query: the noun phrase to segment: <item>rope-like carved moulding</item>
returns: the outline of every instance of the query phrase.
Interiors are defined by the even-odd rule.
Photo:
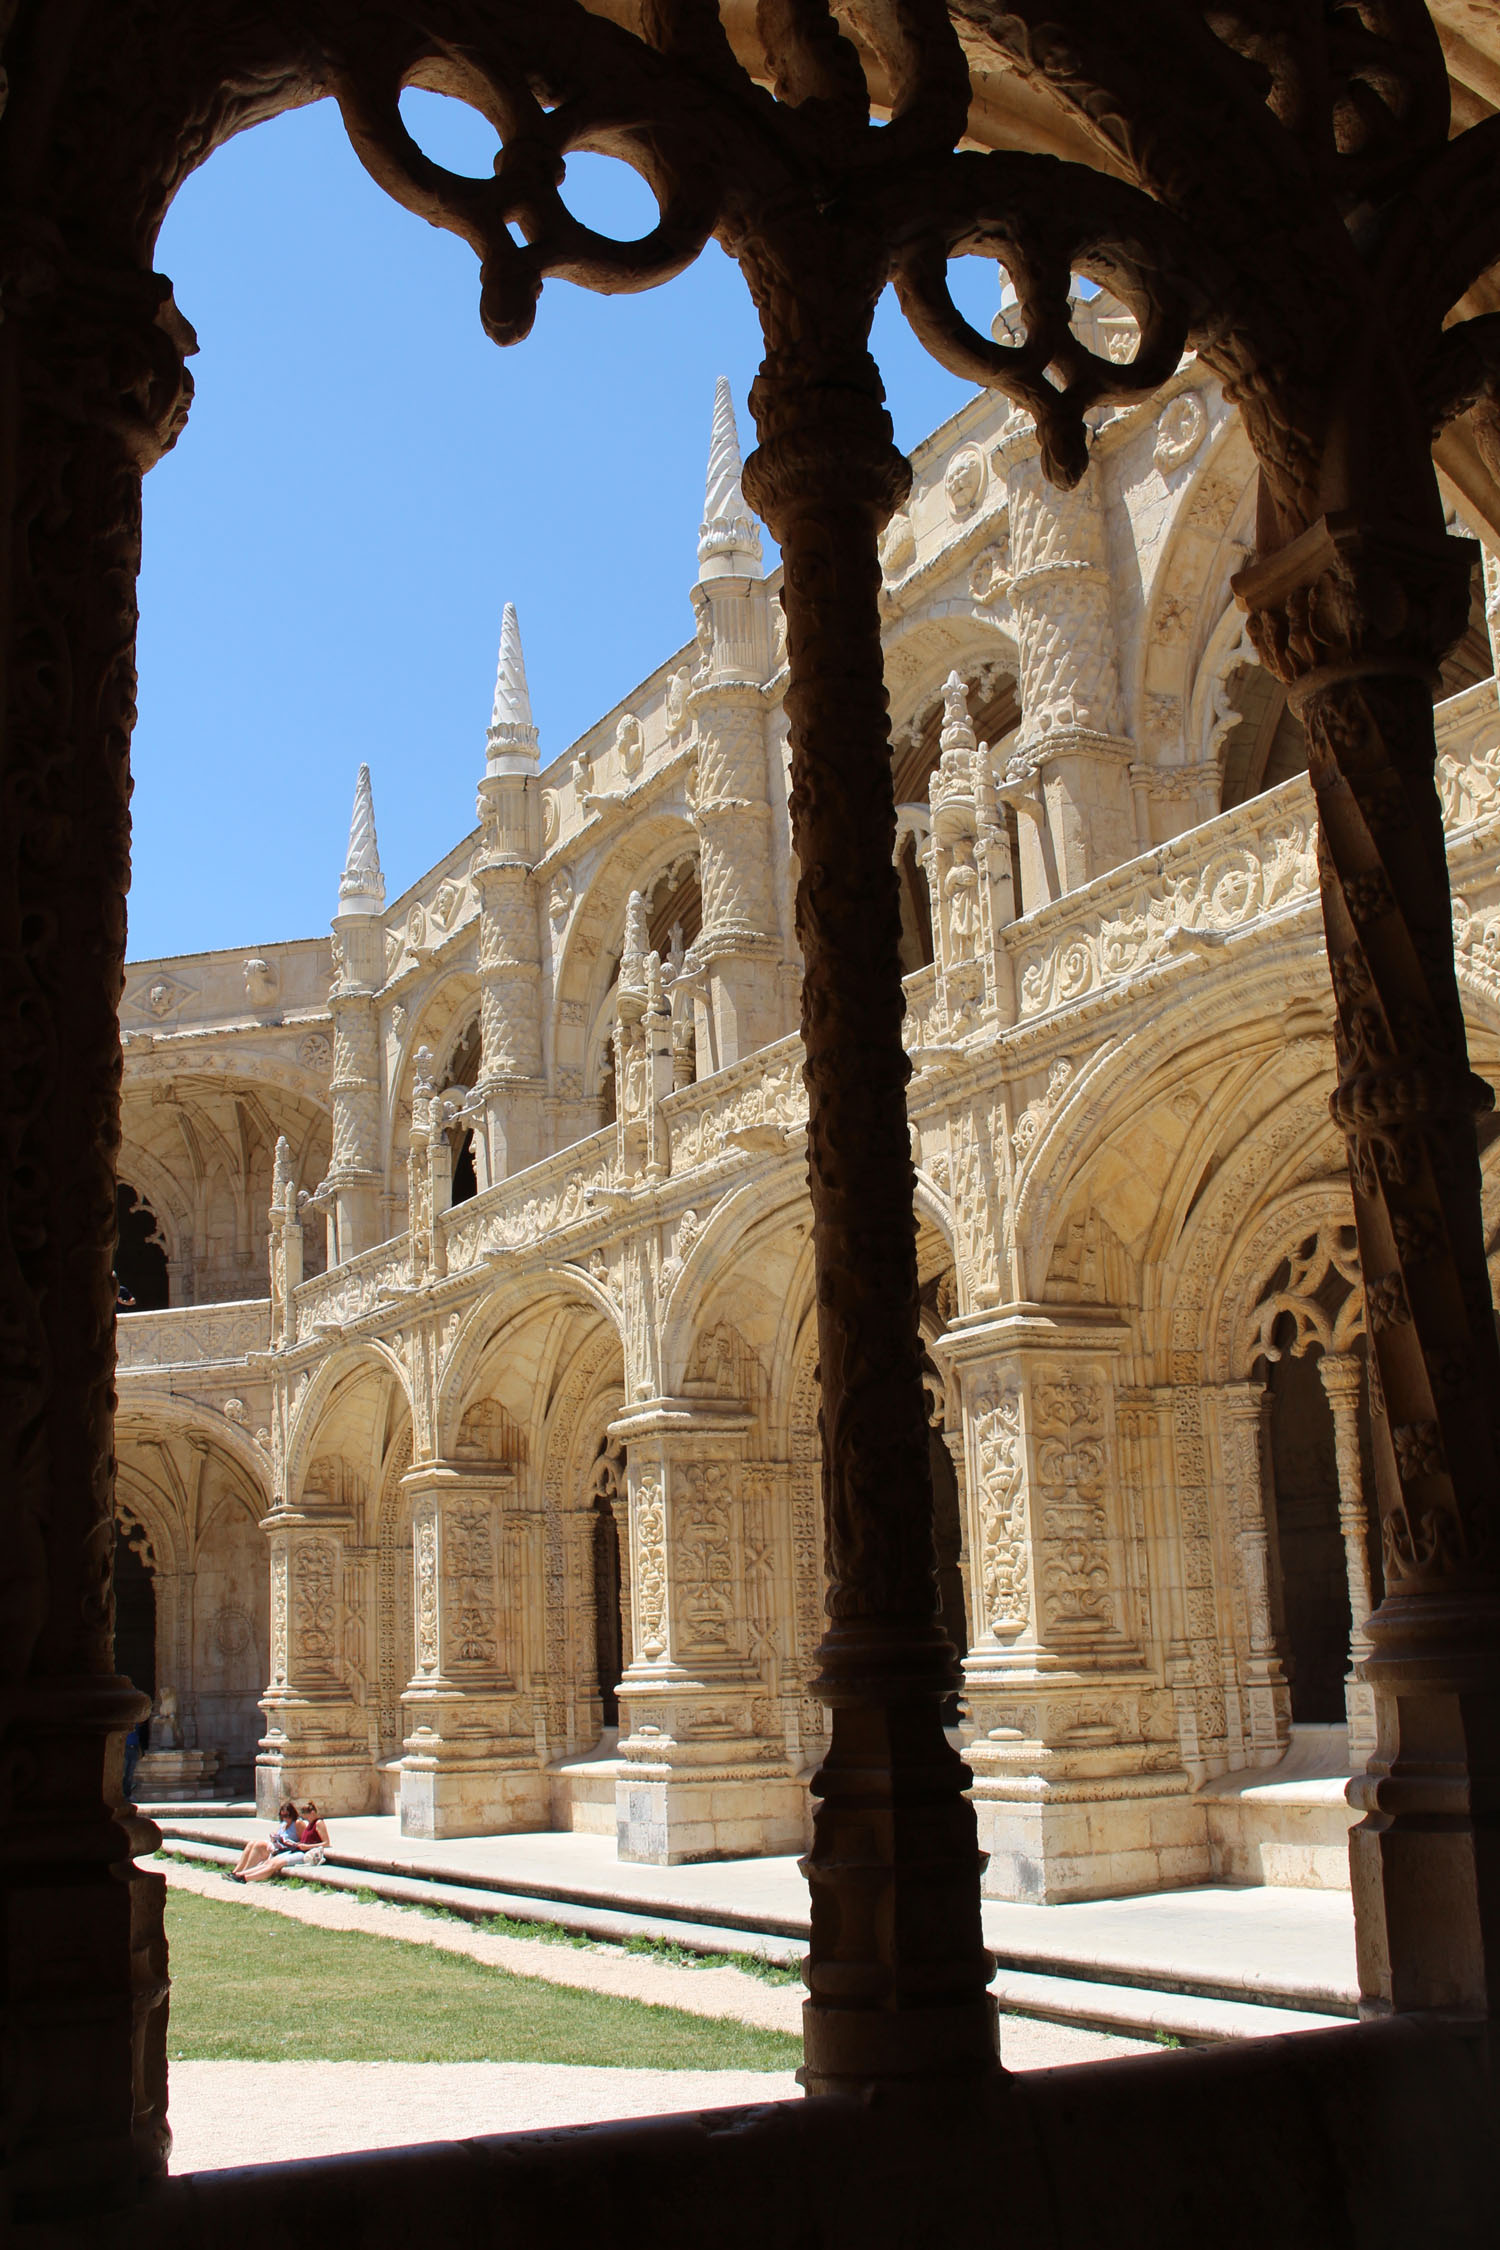
[[[1491,2006],[1469,1785],[1500,1766],[1493,1626],[1496,1354],[1480,1245],[1473,1086],[1456,1012],[1426,674],[1458,628],[1468,556],[1442,537],[1431,434],[1463,413],[1500,465],[1500,318],[1448,318],[1500,257],[1500,119],[1452,136],[1444,52],[1418,0],[1342,9],[1110,9],[1072,0],[998,10],[975,0],[764,0],[753,76],[709,0],[645,0],[628,27],[573,0],[384,0],[215,16],[172,0],[113,12],[119,38],[84,36],[72,11],[31,10],[4,130],[15,152],[5,270],[15,504],[2,908],[17,1021],[1,1108],[11,1195],[4,1276],[13,1539],[12,1655],[41,1675],[96,1679],[109,1659],[110,1248],[140,472],[181,425],[186,337],[161,282],[138,271],[174,187],[220,138],[286,104],[332,92],[367,169],[401,202],[476,248],[484,327],[501,344],[527,335],[550,275],[613,293],[667,281],[715,234],[745,272],[766,336],[745,490],[783,546],[823,1414],[828,1609],[820,1688],[835,1710],[814,1848],[808,2088],[983,2077],[996,2066],[972,1812],[938,1718],[954,1669],[937,1624],[921,1385],[876,540],[909,489],[867,340],[887,281],[933,352],[1033,415],[1045,473],[1067,486],[1084,476],[1093,410],[1154,389],[1192,340],[1242,411],[1262,469],[1261,562],[1240,582],[1262,655],[1300,700],[1321,807],[1323,887],[1342,1038],[1337,1114],[1350,1139],[1362,1267],[1372,1290],[1396,1276],[1408,1311],[1371,1340],[1389,1440],[1388,1598],[1371,1625],[1383,1737],[1366,1843],[1364,1975],[1372,2006]],[[966,42],[1053,111],[1061,143],[1109,163],[955,151],[970,125],[970,90]],[[568,155],[584,149],[630,162],[657,196],[659,222],[639,243],[612,243],[573,219],[560,193]],[[492,179],[464,180],[428,160],[401,122],[400,93],[418,82],[467,100],[502,143]],[[954,309],[947,263],[969,253],[1002,259],[1018,293],[1011,345],[982,339]],[[1429,1663],[1463,1745],[1447,1777],[1401,1737],[1399,1669]],[[1071,331],[1071,274],[1107,285],[1140,327],[1133,361],[1099,359]],[[135,2042],[135,2163],[162,2169],[162,2038]],[[1421,1821],[1452,1819],[1441,1911],[1423,1891]],[[159,2000],[161,1943],[147,1932],[130,1949],[131,2006]],[[119,1737],[133,1708],[88,1691],[101,1740]],[[1409,1882],[1381,1842],[1409,1816]]]

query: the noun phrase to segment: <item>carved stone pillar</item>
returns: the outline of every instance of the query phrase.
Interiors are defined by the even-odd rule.
[[[272,1350],[295,1343],[295,1293],[303,1278],[304,1243],[289,1141],[281,1135],[276,1144],[269,1223],[268,1252]]]
[[[340,885],[340,910],[332,921],[335,972],[329,995],[334,1047],[330,1087],[332,1103],[332,1152],[329,1172],[317,1195],[329,1221],[328,1265],[343,1263],[376,1245],[384,1236],[381,1208],[381,1068],[377,995],[385,980],[383,904],[384,883],[378,859],[369,768],[360,766],[346,866]]]
[[[751,398],[762,445],[746,468],[746,490],[782,546],[788,637],[793,842],[800,870],[796,919],[804,960],[802,1011],[824,1443],[822,1462],[828,1619],[816,1685],[833,1712],[829,1749],[815,1778],[804,2084],[812,2092],[980,2079],[997,2069],[995,2010],[980,1923],[979,1853],[965,1767],[946,1741],[941,1711],[958,1675],[937,1615],[928,1437],[922,1391],[912,1167],[906,1109],[894,806],[879,616],[878,534],[909,489],[909,467],[893,446],[878,373],[864,346],[885,263],[854,229],[820,217],[816,238],[789,218],[787,243],[741,255],[760,309],[768,353]],[[801,268],[814,237],[821,262],[791,293],[780,276]]]
[[[1269,1552],[1263,1474],[1267,1393],[1263,1384],[1251,1382],[1225,1386],[1215,1393],[1224,1484],[1244,1614],[1245,1645],[1240,1654],[1240,1683],[1250,1763],[1273,1763],[1285,1753],[1290,1727],[1290,1696],[1278,1647],[1271,1603]]]
[[[1340,1527],[1344,1544],[1351,1619],[1350,1669],[1345,1691],[1352,1765],[1363,1766],[1375,1748],[1374,1699],[1361,1669],[1371,1650],[1367,1624],[1374,1604],[1368,1548],[1368,1516],[1361,1461],[1359,1414],[1364,1372],[1362,1360],[1355,1353],[1323,1354],[1316,1363],[1333,1418],[1338,1481]]]
[[[960,1318],[946,1332],[942,1353],[963,1403],[973,1639],[963,1668],[971,1737],[966,1741],[989,1895],[1041,1903],[1192,1880],[1209,1873],[1206,1832],[1179,1755],[1171,1702],[1147,1656],[1142,1552],[1146,1543],[1144,1478],[1131,1457],[1136,1435],[1116,1408],[1117,1363],[1129,1334],[1116,1315],[1031,1308]]]
[[[1495,1525],[1500,1364],[1486,1266],[1475,1116],[1494,1096],[1470,1071],[1454,968],[1447,866],[1437,791],[1432,693],[1439,661],[1467,624],[1473,544],[1445,536],[1422,423],[1404,454],[1382,445],[1381,487],[1426,495],[1427,519],[1366,523],[1351,514],[1324,517],[1235,580],[1256,648],[1302,718],[1318,807],[1321,889],[1337,1021],[1339,1083],[1330,1105],[1347,1143],[1366,1310],[1385,1592],[1368,1625],[1378,1748],[1349,1795],[1364,1816],[1349,1839],[1364,2012],[1426,2010],[1492,2016],[1500,1999],[1500,1838],[1493,1810],[1500,1793],[1500,1580]]]
[[[28,1777],[9,1802],[0,1934],[6,1964],[4,2030],[12,2088],[0,2212],[15,2226],[37,2221],[85,2239],[167,2164],[163,1882],[134,1863],[154,1848],[157,1831],[123,1800],[124,1733],[147,1713],[145,1698],[113,1669],[114,1174],[119,1147],[120,1047],[116,1013],[123,983],[141,473],[175,441],[192,391],[182,361],[193,340],[161,276],[74,260],[56,232],[13,212],[8,225],[6,316],[0,338],[4,468],[10,519],[0,616],[6,651],[0,894],[9,1021],[3,1056],[6,1195],[0,1301],[7,1344],[0,1375],[5,1541],[5,1768]]]
[[[1065,894],[1136,855],[1137,841],[1129,772],[1132,745],[1121,736],[1116,651],[1098,481],[1087,473],[1072,491],[1064,491],[1043,479],[1037,431],[1030,417],[1016,411],[1005,424],[1001,440],[1008,478],[1012,567],[1010,594],[1020,651],[1022,726],[1005,778],[1022,785],[1035,776],[1045,814],[1045,835],[1022,786],[1016,808],[1031,815],[1020,824],[1023,896],[1029,901]]]
[[[672,1013],[663,982],[661,961],[656,951],[647,951],[644,900],[639,892],[632,892],[628,903],[624,944],[617,987],[614,1056],[616,1083],[616,1115],[621,1171],[626,1178],[661,1179],[670,1170],[670,1141],[661,1105],[674,1089],[675,1059]]]
[[[270,1593],[270,1678],[262,1703],[267,1722],[256,1760],[257,1810],[272,1819],[283,1799],[312,1797],[328,1815],[359,1813],[375,1809],[374,1751],[368,1718],[351,1683],[344,1655],[344,1627],[350,1592],[345,1583],[344,1551],[353,1530],[352,1520],[310,1490],[295,1510],[279,1501],[262,1521],[269,1545]]]
[[[955,671],[944,686],[945,722],[940,739],[940,761],[930,780],[931,836],[924,857],[930,886],[939,991],[943,1013],[951,1027],[961,1034],[984,1021],[1002,1025],[1015,1019],[1015,994],[1010,957],[998,942],[999,932],[1016,918],[1015,887],[1009,836],[996,806],[987,750],[982,753],[969,718],[963,681]]]
[[[474,860],[474,880],[480,903],[479,964],[481,1003],[481,1063],[477,1091],[484,1105],[485,1187],[539,1159],[544,1094],[540,1026],[540,945],[527,835],[536,786],[519,777],[485,778],[478,797],[484,838]]]
[[[712,1057],[699,1056],[698,1075],[727,1066],[775,1040],[782,1030],[778,1000],[779,926],[773,889],[768,764],[768,715],[762,684],[772,671],[769,599],[762,574],[760,542],[742,494],[738,440],[728,383],[721,379],[717,386],[695,602],[700,655],[687,705],[697,733],[693,821],[699,837],[703,924],[694,948],[706,975]]]
[[[400,1821],[402,1835],[433,1838],[546,1827],[550,1810],[549,1784],[537,1753],[532,1700],[544,1672],[539,1609],[541,1517],[522,1507],[515,1470],[497,1465],[436,1463],[412,1471],[402,1481],[412,1500],[414,1673],[402,1699],[406,1730],[401,1770]]]
[[[650,1400],[611,1424],[610,1437],[627,1447],[631,1660],[620,1683],[620,1754],[627,1764],[615,1787],[620,1858],[662,1864],[800,1849],[806,1838],[805,1795],[790,1765],[774,1708],[758,1710],[766,1684],[753,1640],[757,1590],[748,1580],[746,1440],[753,1418],[743,1405],[697,1398]]]

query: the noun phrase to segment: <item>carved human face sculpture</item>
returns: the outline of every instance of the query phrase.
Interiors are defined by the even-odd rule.
[[[953,456],[945,473],[944,487],[953,514],[961,516],[971,513],[978,504],[983,492],[986,472],[982,455],[975,448],[965,448]]]

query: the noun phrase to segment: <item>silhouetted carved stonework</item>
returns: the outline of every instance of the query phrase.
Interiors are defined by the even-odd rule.
[[[437,1836],[562,1820],[649,1861],[809,1847],[808,2091],[985,2080],[997,2066],[979,1890],[1033,1900],[1215,1878],[1338,1881],[1347,1819],[1333,1789],[1300,1826],[1224,1814],[1242,1770],[1275,1766],[1310,1670],[1276,1480],[1292,1413],[1327,1416],[1324,1546],[1344,1572],[1358,1824],[1351,1845],[1365,2011],[1493,2013],[1497,1428],[1500,1370],[1487,1269],[1500,1241],[1490,1082],[1500,1064],[1500,714],[1494,678],[1443,669],[1500,582],[1499,41],[1464,0],[1299,10],[1060,0],[606,7],[493,0],[41,6],[5,11],[3,427],[9,513],[3,870],[7,1621],[17,1795],[7,1922],[29,2107],[11,2137],[14,2214],[94,2218],[165,2164],[161,1886],[132,1865],[152,1831],[121,1799],[121,1738],[143,1701],[112,1669],[115,1527],[156,1582],[158,1717],[207,1768],[247,1766],[259,1699],[258,1785]],[[184,426],[191,333],[148,255],[176,185],[234,130],[327,94],[377,183],[477,251],[480,319],[500,345],[528,335],[553,275],[607,291],[670,279],[714,236],[741,265],[766,341],[745,461],[726,387],[714,397],[689,638],[571,747],[539,741],[512,607],[476,768],[476,824],[399,905],[385,902],[371,777],[362,771],[328,939],[124,966],[139,478]],[[920,338],[979,393],[906,459],[896,450],[868,335],[889,283]],[[459,180],[419,156],[397,106],[414,81],[469,100],[504,143],[492,180]],[[559,188],[576,147],[633,163],[661,208],[642,243],[610,244],[571,218]],[[931,1445],[956,1491],[963,1600],[937,1606]],[[116,1178],[160,1306],[111,1309]],[[988,336],[955,309],[948,260],[978,253],[1004,268]],[[599,1618],[601,1501],[618,1548],[621,1618]],[[957,1687],[966,1767],[942,1723]],[[75,2085],[104,2089],[83,2133]]]

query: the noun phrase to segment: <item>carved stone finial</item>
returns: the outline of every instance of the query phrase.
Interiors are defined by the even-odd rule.
[[[286,1135],[279,1135],[276,1143],[273,1174],[272,1208],[295,1218],[296,1210],[293,1163],[289,1141]]]
[[[384,906],[385,888],[379,860],[369,765],[362,763],[358,770],[345,867],[339,887],[340,909],[358,912],[377,912]]]
[[[533,770],[538,760],[539,736],[533,720],[516,609],[511,602],[504,607],[494,700],[487,739],[487,761],[492,768],[501,760],[512,771],[520,761]]]
[[[940,750],[966,750],[972,752],[976,747],[976,735],[969,715],[966,684],[955,669],[948,676],[943,689],[944,721],[940,736]]]
[[[649,933],[644,898],[640,891],[633,890],[627,904],[620,974],[621,985],[636,989],[644,989],[646,955],[649,949]]]
[[[699,576],[762,576],[762,546],[742,490],[742,462],[731,390],[727,378],[719,377],[716,386],[704,512],[698,544]]]

